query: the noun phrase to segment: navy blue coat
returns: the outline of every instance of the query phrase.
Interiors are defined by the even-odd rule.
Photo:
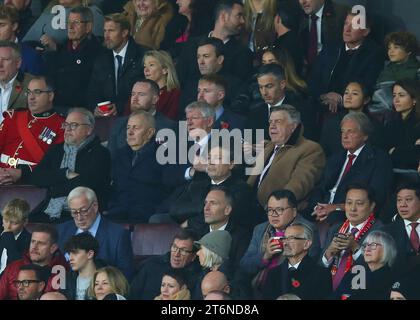
[[[94,62],[93,69],[91,76],[87,95],[88,97],[88,107],[93,111],[99,102],[110,101],[115,103],[119,115],[122,114],[129,99],[132,87],[136,80],[144,77],[143,68],[143,56],[145,51],[144,47],[137,44],[130,37],[122,68],[121,77],[118,82],[118,92],[116,91],[115,78],[114,56],[112,50],[105,50],[99,54]]]
[[[113,191],[109,206],[108,214],[117,218],[128,218],[129,222],[143,223],[147,223],[150,216],[154,214],[157,206],[166,196],[165,187],[162,182],[163,166],[158,163],[156,159],[156,151],[157,147],[154,141],[150,141],[140,149],[136,163],[132,167],[133,152],[129,146],[119,149],[116,153],[112,163],[112,185]]]
[[[337,75],[337,65],[341,55],[345,52],[345,47],[343,42],[339,44],[327,46],[322,50],[317,59],[308,81],[308,87],[311,95],[314,99],[318,99],[321,94],[324,94],[332,91],[332,87],[337,86],[337,83],[330,81],[333,79],[339,79],[343,87],[334,92],[343,94],[345,89],[344,87],[346,82],[356,79],[361,79],[368,88],[373,88],[376,83],[377,77],[383,68],[384,62],[384,57],[383,50],[370,39],[365,39],[360,47],[353,55],[341,74]]]
[[[217,129],[219,130],[224,128],[229,130],[229,131],[237,128],[238,129],[243,130],[245,126],[245,118],[225,108],[222,114],[215,122],[213,126],[213,129]]]
[[[377,207],[383,205],[386,200],[392,184],[393,177],[392,164],[389,156],[382,150],[367,143],[349,171],[340,182],[336,191],[333,203],[345,203],[346,189],[348,185],[357,182],[367,183],[373,189]],[[330,190],[334,187],[338,179],[347,156],[347,151],[343,151],[333,155],[329,158],[319,185],[312,193],[310,197],[309,209],[313,208],[317,202],[324,203],[328,203],[330,196]]]
[[[129,231],[125,229],[121,226],[110,221],[103,217],[102,216],[95,237],[99,244],[99,252],[96,258],[102,260],[108,264],[116,267],[121,270],[129,281],[133,275],[133,253]],[[64,245],[72,236],[76,234],[77,228],[73,219],[64,223],[57,225],[57,229],[59,236],[58,244],[61,250],[64,252]]]

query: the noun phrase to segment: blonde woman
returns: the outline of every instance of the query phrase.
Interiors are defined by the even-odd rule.
[[[125,297],[128,296],[129,290],[129,285],[126,279],[120,270],[116,268],[111,266],[107,266],[99,269],[95,272],[90,285],[88,289],[88,294],[89,298],[96,300],[126,300]]]
[[[177,120],[180,96],[180,86],[173,61],[170,55],[164,51],[152,50],[146,52],[143,59],[144,71],[145,77],[156,82],[160,89],[160,93],[158,102],[156,106],[156,109],[172,120]]]
[[[247,33],[248,45],[251,50],[256,53],[262,50],[262,48],[270,45],[275,41],[276,37],[274,26],[274,18],[276,14],[277,4],[277,0],[244,0],[244,9],[246,29]]]
[[[124,7],[124,11],[131,23],[131,33],[134,39],[137,43],[152,49],[159,49],[161,41],[164,39],[166,26],[173,17],[173,10],[171,5],[165,0],[130,0]]]

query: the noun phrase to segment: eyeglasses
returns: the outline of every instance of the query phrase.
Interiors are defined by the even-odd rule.
[[[35,283],[39,283],[43,281],[37,280],[15,280],[14,282],[13,280],[13,285],[17,288],[19,288],[21,286],[25,287],[29,287],[30,284]]]
[[[83,209],[84,208],[80,209],[76,210],[77,209],[70,209],[71,216],[75,218],[78,215],[80,215],[80,217],[85,217],[87,216],[90,209],[94,203],[94,201],[87,207],[89,208]]]
[[[171,248],[171,252],[177,253],[175,252],[179,251],[182,256],[187,256],[187,255],[192,253],[194,251],[185,250],[187,249],[177,247],[175,244],[172,244]]]
[[[34,96],[38,97],[43,93],[49,93],[52,91],[50,90],[46,90],[36,89],[32,91],[28,89],[25,92],[25,96],[29,96],[33,94]]]
[[[283,237],[280,239],[284,242],[288,242],[298,240],[308,240],[302,237],[294,236],[289,236],[287,237]]]
[[[85,123],[80,124],[75,122],[70,123],[66,122],[63,122],[61,126],[61,128],[65,130],[67,129],[72,131],[77,129],[80,126],[84,125],[91,126],[90,124],[83,124]]]
[[[76,25],[78,26],[83,23],[87,23],[90,21],[75,20],[71,21],[67,21],[67,25]]]
[[[291,207],[286,207],[284,208],[279,207],[275,208],[268,208],[267,211],[266,210],[268,216],[272,216],[277,217],[284,214],[284,212],[288,209],[293,208]]]
[[[372,250],[376,250],[377,246],[382,246],[382,244],[373,242],[371,243],[366,243],[362,244],[362,250],[366,250],[368,247]]]

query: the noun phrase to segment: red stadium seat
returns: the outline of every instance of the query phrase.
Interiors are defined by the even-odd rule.
[[[16,198],[20,198],[25,200],[29,203],[31,210],[37,207],[45,198],[47,193],[47,189],[39,188],[34,186],[26,185],[12,185],[8,186],[0,186],[0,209],[3,210],[4,206],[11,200]]]
[[[151,256],[164,254],[169,251],[173,239],[176,233],[180,230],[180,226],[176,224],[138,224],[134,226],[132,237],[132,244],[136,267],[136,270],[145,259]]]

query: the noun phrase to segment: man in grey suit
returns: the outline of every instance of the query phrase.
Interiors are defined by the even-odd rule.
[[[155,119],[156,131],[166,128],[175,130],[175,122],[164,116],[163,114],[156,110],[156,105],[159,99],[159,94],[160,90],[158,85],[154,81],[147,79],[142,79],[135,82],[132,89],[131,94],[130,106],[131,112],[138,110],[143,110],[153,115]],[[117,150],[127,145],[126,138],[126,134],[128,119],[128,115],[115,120],[108,142],[108,149],[110,150],[112,158],[115,156]]]

